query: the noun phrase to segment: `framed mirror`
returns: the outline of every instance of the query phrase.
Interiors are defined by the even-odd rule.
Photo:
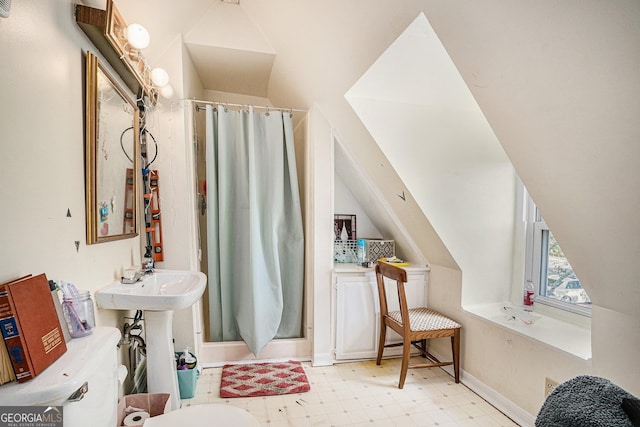
[[[86,58],[85,83],[85,109],[86,113],[85,130],[85,176],[87,244],[94,244],[137,236],[138,232],[137,198],[139,145],[139,111],[134,101],[104,68],[95,55],[87,51]]]

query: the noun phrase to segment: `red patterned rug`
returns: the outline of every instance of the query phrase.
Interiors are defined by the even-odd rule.
[[[276,395],[299,393],[310,391],[310,386],[306,374],[300,362],[294,361],[287,362],[244,364],[224,365],[222,372],[220,391],[220,397],[226,398],[241,397],[250,397]]]

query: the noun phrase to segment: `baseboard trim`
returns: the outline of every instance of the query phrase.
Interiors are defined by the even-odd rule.
[[[534,427],[535,423],[535,417],[496,391],[467,372],[462,369],[460,371],[460,380],[464,385],[477,394],[516,423],[522,427]],[[453,366],[447,366],[441,368],[453,376]],[[435,352],[432,352],[435,357],[441,360],[446,360],[448,356],[443,356]]]
[[[466,386],[519,425],[523,427],[533,427],[535,423],[535,417],[511,401],[470,374],[462,371],[461,378],[462,383]]]
[[[334,364],[333,355],[330,353],[320,354],[314,353],[312,359],[312,366],[330,366]]]

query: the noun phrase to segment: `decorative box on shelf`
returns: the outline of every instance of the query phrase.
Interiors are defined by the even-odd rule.
[[[357,240],[334,240],[334,246],[333,257],[335,263],[357,263]]]
[[[395,240],[367,239],[366,240],[366,259],[373,261],[377,260],[380,258],[390,258],[395,256]]]

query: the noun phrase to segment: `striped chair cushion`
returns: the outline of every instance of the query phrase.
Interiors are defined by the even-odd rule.
[[[409,313],[410,331],[425,331],[451,329],[460,328],[461,325],[438,312],[427,308],[422,307],[418,308],[409,309]],[[402,324],[401,314],[400,311],[388,312],[388,316],[397,322]]]

